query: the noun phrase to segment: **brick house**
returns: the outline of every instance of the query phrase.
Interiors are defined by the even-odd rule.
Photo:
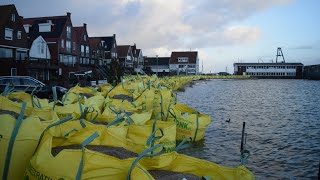
[[[120,62],[120,65],[125,69],[125,73],[130,74],[132,73],[134,69],[133,64],[133,60],[134,60],[132,51],[132,47],[129,45],[118,45],[118,58]]]
[[[51,56],[50,64],[51,70],[49,74],[50,81],[55,81],[55,83],[60,84],[67,86],[69,85],[69,73],[77,71],[77,49],[72,46],[76,45],[76,36],[74,36],[72,30],[71,13],[67,13],[66,15],[62,16],[41,17],[31,18],[27,18],[23,19],[23,25],[27,34],[30,39],[33,39],[41,35],[48,44]]]
[[[198,52],[196,51],[183,51],[179,52],[172,52],[169,63],[170,73],[176,75],[195,75],[199,74],[199,61]]]
[[[97,37],[91,37],[89,38],[90,42],[90,45],[92,49],[92,57],[95,62],[96,62],[95,65],[97,73],[97,78],[99,79],[103,79],[107,78],[108,70],[110,68],[110,64],[112,60],[113,59],[117,60],[118,56],[116,37],[114,33],[113,36]]]
[[[20,75],[27,75],[27,70],[26,66],[28,57],[28,53],[29,49],[28,46],[27,35],[23,27],[22,21],[23,17],[19,16],[19,15],[14,5],[8,5],[0,6],[0,60],[1,64],[0,71],[0,76],[4,76],[13,75],[11,76]]]

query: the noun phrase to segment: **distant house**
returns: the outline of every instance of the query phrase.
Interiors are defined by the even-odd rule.
[[[32,41],[32,43],[30,47],[29,56],[28,71],[28,75],[32,77],[45,82],[50,80],[50,73],[51,69],[50,64],[51,56],[49,48],[47,42],[43,39],[44,38],[40,35]]]
[[[176,75],[195,75],[199,74],[199,61],[198,52],[196,51],[183,51],[179,52],[172,52],[170,59],[169,67],[170,69],[170,73]]]
[[[133,46],[131,46],[132,50],[133,58],[133,65],[135,72],[139,73],[143,73],[142,69],[144,68],[144,58],[142,52],[142,50],[136,48],[136,45],[135,42]]]
[[[18,13],[14,5],[5,5],[0,7],[0,64],[1,62],[0,70],[0,76],[6,75],[10,75],[14,76],[19,75],[27,75],[27,70],[26,65],[28,57],[28,50],[29,52],[28,44],[27,35],[23,27],[22,20],[23,19]]]
[[[90,41],[90,45],[92,49],[92,57],[96,62],[96,68],[98,73],[99,79],[103,79],[107,78],[108,69],[110,68],[110,64],[112,60],[113,59],[117,60],[118,54],[117,48],[116,35],[114,34],[113,36],[97,37],[90,37],[89,39]]]
[[[158,74],[158,76],[169,75],[170,71],[169,66],[170,57],[144,57],[144,61],[146,73],[147,72],[148,74],[148,70],[151,70],[153,74]]]
[[[62,16],[41,17],[31,18],[27,18],[23,19],[23,23],[26,33],[28,33],[29,38],[32,39],[41,35],[48,44],[51,56],[51,60],[50,64],[51,70],[49,74],[50,80],[52,76],[52,78],[61,83],[63,83],[67,86],[68,85],[69,75],[70,72],[75,72],[77,69],[77,53],[76,48],[74,48],[76,40],[76,36],[74,36],[72,30],[71,13],[67,13],[66,15]]]
[[[87,24],[85,23],[84,22],[83,26],[74,27],[72,28],[73,32],[72,36],[74,36],[75,41],[74,41],[72,46],[77,56],[77,67],[74,72],[70,72],[70,76],[78,76],[77,78],[90,76],[91,77],[93,77],[95,72],[95,63],[97,63],[91,56],[91,50],[90,43],[87,31]]]
[[[132,73],[134,69],[133,64],[133,60],[134,60],[131,46],[129,45],[118,45],[118,58],[120,63],[123,68],[125,68],[125,73],[131,74]]]

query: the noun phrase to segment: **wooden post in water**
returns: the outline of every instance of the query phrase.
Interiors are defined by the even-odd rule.
[[[244,144],[245,136],[245,122],[243,122],[242,135],[241,140],[241,144],[240,151],[241,153],[244,149],[244,146],[245,142]]]

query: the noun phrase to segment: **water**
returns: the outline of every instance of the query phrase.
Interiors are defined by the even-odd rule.
[[[247,142],[246,147],[251,153],[247,168],[253,172],[257,179],[317,179],[320,157],[320,81],[298,80],[212,80],[208,81],[198,81],[191,87],[187,87],[185,92],[178,92],[178,101],[211,116],[212,122],[207,129],[204,140],[195,144],[192,148],[184,150],[180,152],[217,163],[221,165],[230,166],[234,167],[240,165],[240,148],[242,125],[243,121],[246,121]],[[225,122],[228,118],[232,119],[230,123]]]

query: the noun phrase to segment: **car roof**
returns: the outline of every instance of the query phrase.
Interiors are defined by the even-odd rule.
[[[46,85],[42,82],[32,77],[28,76],[0,76],[0,80],[3,79],[12,79],[16,78],[29,79],[33,79],[31,80],[35,81],[40,84],[44,86]]]

